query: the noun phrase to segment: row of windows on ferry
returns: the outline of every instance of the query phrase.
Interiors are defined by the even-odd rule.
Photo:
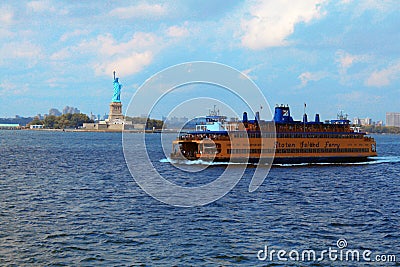
[[[369,148],[319,148],[299,149],[295,149],[291,148],[289,149],[275,149],[277,150],[271,149],[227,149],[227,153],[230,154],[258,154],[262,153],[271,154],[275,151],[275,153],[330,153],[356,153],[369,152]]]
[[[271,133],[267,132],[248,133],[243,132],[241,133],[235,133],[232,135],[236,138],[275,138],[273,137],[280,138],[326,138],[347,139],[362,139],[364,135],[358,134],[338,134],[316,133]]]

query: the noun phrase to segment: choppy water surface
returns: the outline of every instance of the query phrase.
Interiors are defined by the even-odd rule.
[[[256,192],[248,193],[248,187],[254,168],[248,168],[238,185],[223,198],[207,206],[192,208],[178,208],[163,204],[150,197],[137,186],[126,167],[122,151],[121,135],[116,133],[89,133],[10,131],[0,131],[0,265],[31,266],[51,265],[62,266],[113,266],[117,265],[206,266],[256,265],[279,266],[291,265],[316,266],[367,265],[347,262],[299,262],[259,261],[256,253],[267,245],[271,249],[297,250],[306,249],[323,250],[331,247],[337,249],[336,240],[345,238],[350,249],[369,249],[375,254],[395,254],[400,261],[400,135],[377,135],[379,158],[372,164],[286,166],[272,168],[265,182]],[[197,174],[184,175],[166,161],[156,140],[159,136],[155,134],[148,137],[153,163],[159,171],[170,176],[177,183],[204,183],[223,172],[225,166],[217,165]],[[381,266],[391,266],[397,263],[386,263]]]

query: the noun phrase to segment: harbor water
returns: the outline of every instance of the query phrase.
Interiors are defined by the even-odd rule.
[[[121,133],[58,132],[36,131],[0,131],[0,266],[237,266],[400,266],[394,262],[377,263],[375,255],[397,255],[396,261],[400,261],[400,135],[375,135],[379,155],[375,161],[359,164],[282,165],[273,167],[262,185],[255,192],[249,192],[248,187],[255,168],[250,166],[246,169],[243,177],[232,191],[220,199],[205,206],[189,208],[174,207],[160,202],[147,195],[136,183],[126,166],[122,146]],[[175,183],[195,185],[207,183],[224,171],[225,165],[214,165],[201,172],[188,175],[171,165],[162,151],[158,141],[160,134],[147,135],[148,146],[154,166],[158,171],[170,177]],[[299,251],[312,250],[317,251],[317,259],[322,250],[338,249],[338,240],[346,243],[345,248],[362,251],[369,250],[375,262],[358,262],[341,259],[332,260],[326,256],[322,261],[301,259],[278,260],[277,254],[263,259],[265,247],[271,250]],[[133,140],[139,134],[131,133]],[[144,177],[147,170],[142,170]]]

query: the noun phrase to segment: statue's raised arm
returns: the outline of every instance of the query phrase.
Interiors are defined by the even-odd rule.
[[[113,84],[114,90],[112,101],[113,102],[121,102],[120,97],[121,90],[122,86],[119,82],[118,79],[120,78],[116,78],[115,75],[115,71],[113,72],[114,76],[114,80]]]

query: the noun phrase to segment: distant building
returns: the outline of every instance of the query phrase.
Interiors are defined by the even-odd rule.
[[[65,107],[64,108],[62,113],[65,114],[74,114],[78,113],[79,115],[80,111],[80,110],[76,108],[67,106]]]
[[[372,119],[367,117],[367,118],[361,120],[361,125],[365,126],[366,125],[372,125]]]
[[[30,125],[30,129],[43,129],[43,125]]]
[[[22,126],[24,126],[30,122],[35,118],[31,117],[26,117],[28,118],[22,117],[17,115],[15,118],[0,118],[0,124],[18,124]]]
[[[8,123],[6,124],[0,124],[0,129],[4,129],[11,130],[19,129],[21,128],[19,124]]]
[[[367,117],[368,118],[361,118],[361,119],[357,117],[353,119],[353,124],[356,125],[361,126],[365,126],[372,125],[372,119]]]
[[[387,112],[386,115],[386,126],[393,126],[400,127],[400,112]]]
[[[100,114],[96,115],[91,112],[90,115],[90,119],[94,121],[100,121],[101,119],[101,115]]]
[[[55,108],[51,108],[49,111],[49,115],[56,116],[61,116],[62,114],[59,110]]]

